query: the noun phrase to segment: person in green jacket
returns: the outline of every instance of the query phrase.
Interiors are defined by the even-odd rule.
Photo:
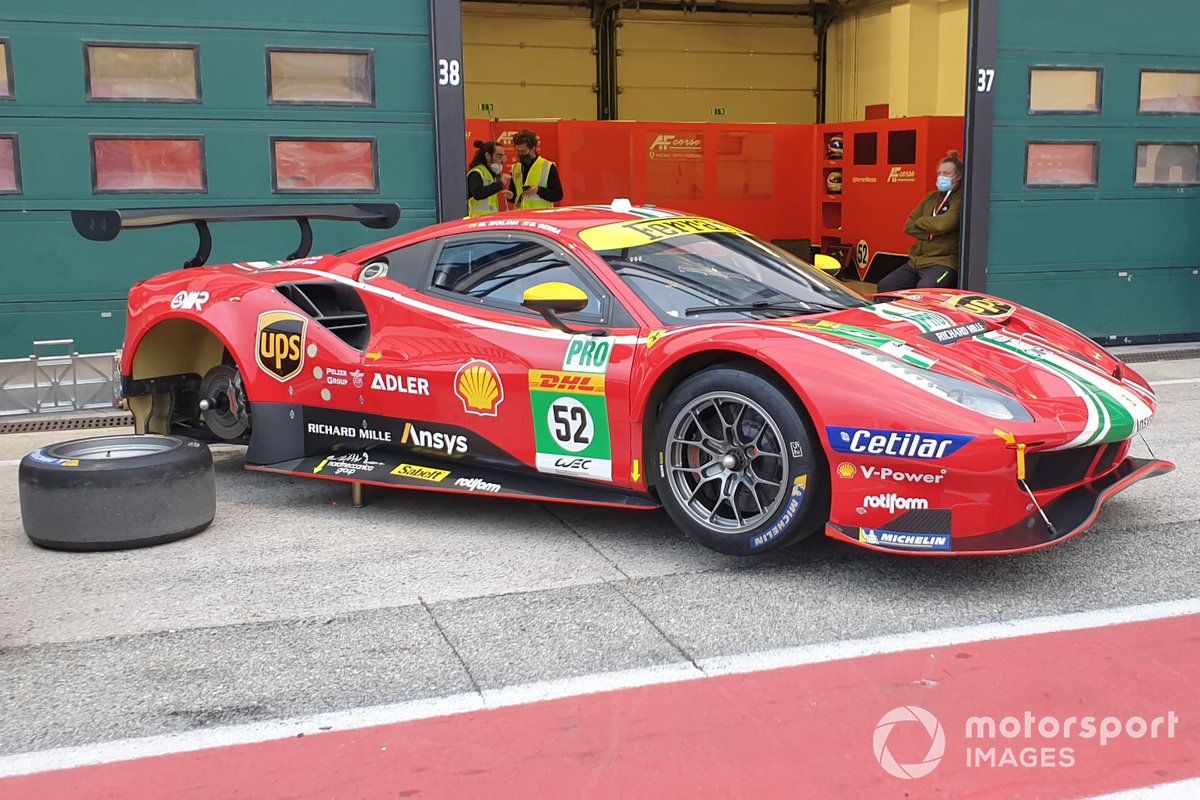
[[[910,215],[904,227],[905,233],[917,240],[909,252],[909,261],[884,277],[878,284],[879,293],[915,288],[957,288],[957,278],[962,200],[963,165],[956,151],[952,150],[937,165],[937,189],[927,195]]]

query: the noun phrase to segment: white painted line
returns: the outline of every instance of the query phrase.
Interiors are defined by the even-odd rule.
[[[1200,778],[1196,778],[1179,782],[1163,784],[1100,796],[1095,796],[1090,800],[1194,800],[1200,796]]]
[[[1177,384],[1200,384],[1200,378],[1176,378],[1169,380],[1154,380],[1150,381],[1150,386],[1171,386]]]
[[[858,640],[832,642],[784,649],[700,660],[699,665],[708,675],[736,674],[913,650],[1050,633],[1103,627],[1111,625],[1196,614],[1200,614],[1200,597],[1152,604],[1105,609],[1067,614],[882,636]]]
[[[20,464],[21,459],[5,459],[0,461],[0,466],[15,466]]]
[[[0,778],[205,749],[247,744],[385,725],[495,708],[646,686],[922,649],[1176,617],[1200,613],[1200,598],[1157,603],[876,637],[868,639],[814,644],[779,650],[702,659],[698,664],[679,663],[514,686],[419,700],[269,721],[0,756]]]

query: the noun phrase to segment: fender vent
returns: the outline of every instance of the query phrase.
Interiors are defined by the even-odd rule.
[[[354,289],[339,283],[325,282],[279,284],[276,289],[308,316],[352,347],[362,351],[369,341],[370,331],[369,319],[361,299]]]

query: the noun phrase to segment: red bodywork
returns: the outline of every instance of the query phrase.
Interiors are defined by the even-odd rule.
[[[472,493],[480,484],[435,479],[442,458],[468,465],[477,454],[492,464],[538,477],[531,384],[562,372],[570,338],[534,314],[500,311],[408,287],[394,265],[387,277],[359,281],[365,266],[380,256],[427,240],[484,230],[515,230],[552,239],[572,253],[627,313],[629,324],[608,327],[612,348],[603,382],[611,442],[611,479],[579,481],[611,492],[611,497],[486,489],[490,494],[655,508],[651,421],[666,389],[705,364],[742,359],[760,362],[787,383],[819,432],[832,487],[827,535],[873,549],[934,555],[1016,552],[1051,545],[1089,527],[1103,499],[1139,478],[1171,469],[1172,464],[1128,458],[1129,437],[1071,447],[1098,412],[1058,373],[1024,356],[1004,353],[967,332],[947,344],[936,342],[937,331],[980,324],[1067,364],[1111,391],[1113,382],[1140,402],[1137,429],[1147,425],[1156,403],[1147,381],[1089,340],[1041,315],[980,295],[955,291],[909,292],[888,307],[912,313],[929,310],[950,324],[931,332],[906,319],[885,319],[867,307],[797,318],[739,322],[694,321],[666,327],[579,236],[584,229],[637,218],[608,208],[565,208],[445,223],[344,253],[268,265],[236,264],[175,271],[138,284],[131,292],[122,370],[127,381],[140,377],[133,368],[143,336],[169,319],[189,319],[216,335],[239,366],[256,419],[254,437],[266,437],[257,422],[271,411],[301,408],[336,421],[317,431],[303,430],[303,458],[318,458],[335,444],[338,415],[363,420],[366,442],[400,454],[401,471],[430,468],[430,479],[406,487]],[[876,331],[902,343],[887,346],[962,381],[1004,387],[1030,412],[1033,421],[999,421],[940,398],[901,370],[844,348],[839,326]],[[299,333],[300,353],[283,338],[262,344],[274,314],[304,315],[274,288],[281,283],[334,280],[358,291],[371,321],[369,343],[360,351],[310,319]],[[941,514],[951,530],[945,547],[915,551],[878,542],[878,535],[905,510]],[[472,409],[461,393],[461,371],[476,362],[499,382],[500,392]],[[267,444],[251,441],[248,465],[364,483],[389,483],[353,470],[322,474],[322,465],[280,468],[276,459],[255,458]],[[415,433],[425,427],[443,432],[414,446]],[[924,445],[939,458],[903,454]],[[273,430],[272,448],[289,434]]]

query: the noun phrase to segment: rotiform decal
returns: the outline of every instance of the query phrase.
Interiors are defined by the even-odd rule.
[[[297,375],[303,367],[305,335],[308,319],[290,311],[273,311],[260,314],[257,329],[256,361],[262,369],[280,381],[286,381]]]

